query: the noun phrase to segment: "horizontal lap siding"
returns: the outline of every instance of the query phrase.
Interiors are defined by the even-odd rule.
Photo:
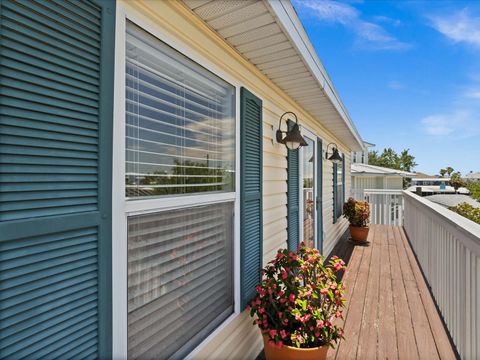
[[[155,2],[133,2],[124,1],[120,3],[136,16],[157,27],[160,33],[166,33],[184,46],[200,54],[252,92],[263,101],[263,260],[264,264],[274,257],[277,249],[287,247],[287,151],[284,145],[278,144],[274,138],[274,133],[277,129],[280,116],[286,111],[294,111],[299,117],[301,125],[306,127],[322,139],[324,151],[328,143],[335,142],[340,146],[340,151],[346,154],[346,194],[350,194],[350,150],[301,109],[295,102],[284,94],[228,46],[223,40],[217,39],[216,35],[179,3]],[[195,354],[193,358],[206,359],[254,359],[261,349],[262,341],[258,331],[252,325],[252,319],[243,311],[223,328],[210,337],[206,345]],[[323,173],[323,189],[324,243],[325,253],[329,252],[347,227],[347,222],[342,218],[333,225],[332,183],[331,162],[324,160]]]

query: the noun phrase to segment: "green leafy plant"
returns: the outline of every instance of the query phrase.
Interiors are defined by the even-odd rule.
[[[466,185],[465,181],[463,181],[460,175],[460,173],[456,172],[451,175],[451,177],[449,181],[449,185],[453,187],[455,190],[456,193],[460,187],[465,187]]]
[[[366,227],[368,224],[370,215],[370,211],[368,202],[357,201],[350,197],[343,207],[343,216],[348,219],[350,225],[357,227]]]
[[[449,208],[449,209],[473,221],[479,224],[480,224],[480,208],[476,208],[471,205],[467,203],[462,203],[456,206],[450,207]]]
[[[303,243],[296,253],[285,249],[278,250],[276,258],[268,263],[262,271],[262,281],[256,288],[257,294],[249,306],[250,316],[255,317],[254,324],[259,326],[263,335],[268,337],[270,343],[278,347],[285,345],[301,348],[309,348],[327,345],[331,346],[343,336],[343,329],[336,324],[336,319],[343,317],[342,312],[345,303],[343,283],[337,281],[336,273],[345,269],[345,263],[337,257],[332,257],[328,263],[324,265],[324,259],[317,249],[306,248]]]
[[[468,189],[470,192],[470,196],[475,199],[475,200],[480,201],[480,182],[469,181],[466,185]]]

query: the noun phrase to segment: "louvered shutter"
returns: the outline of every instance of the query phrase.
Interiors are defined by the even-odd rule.
[[[245,308],[247,304],[255,295],[255,287],[259,282],[262,263],[263,222],[262,217],[262,169],[263,144],[262,131],[262,101],[243,87],[241,93],[241,215],[241,308]]]
[[[111,352],[111,265],[111,141],[113,114],[113,60],[115,3],[108,1],[97,2],[85,1],[7,1],[0,2],[0,271],[0,358],[52,358],[109,357]]]
[[[337,220],[337,179],[338,171],[337,173],[338,165],[335,163],[333,163],[332,171],[333,177],[333,223],[335,224]]]
[[[288,236],[287,240],[289,249],[294,251],[298,249],[299,243],[299,220],[299,165],[299,150],[293,150],[287,149],[287,167],[288,165],[287,189],[288,192],[287,197],[287,230]],[[289,119],[288,124],[289,131],[295,123]]]
[[[317,228],[318,248],[321,253],[323,250],[323,201],[322,203],[323,197],[322,193],[323,189],[323,169],[322,144],[322,140],[317,138],[317,155],[318,153],[317,160],[317,196],[316,200],[317,208]]]

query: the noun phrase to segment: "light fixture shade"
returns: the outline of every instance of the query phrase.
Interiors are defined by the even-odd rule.
[[[282,141],[282,143],[286,145],[288,149],[293,150],[297,149],[301,146],[308,146],[308,145],[302,136],[300,132],[298,124],[294,124],[291,130],[290,130]]]
[[[337,148],[334,147],[332,151],[332,155],[327,159],[337,164],[341,163],[343,162],[343,158],[340,155],[337,149]]]

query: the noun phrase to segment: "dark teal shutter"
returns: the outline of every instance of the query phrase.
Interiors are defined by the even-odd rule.
[[[107,358],[111,356],[111,190],[113,103],[113,84],[115,5],[113,1],[92,2],[88,1],[2,1],[0,6],[0,276],[0,358]]]
[[[333,223],[335,224],[337,220],[337,177],[338,175],[337,170],[337,166],[339,166],[335,163],[333,163],[332,171],[333,181]]]
[[[241,309],[245,308],[250,300],[255,296],[255,287],[260,281],[260,271],[262,266],[263,236],[262,195],[262,166],[263,146],[262,123],[262,101],[244,88],[241,88],[241,180],[241,303]]]
[[[316,200],[317,214],[317,228],[318,248],[321,253],[323,250],[323,196],[322,192],[323,188],[323,175],[322,140],[317,137],[317,196]]]
[[[299,149],[293,150],[287,149],[287,170],[288,174],[287,181],[287,236],[288,248],[290,250],[297,251],[299,244],[299,220],[299,193],[300,189],[299,178]],[[289,119],[288,124],[289,131],[295,123]]]
[[[345,200],[345,193],[346,185],[345,181],[346,177],[345,171],[346,167],[345,162],[345,154],[343,154],[342,157],[343,161],[342,162],[342,193],[341,204],[344,204]],[[343,206],[340,210],[342,212],[339,214],[343,214]]]

